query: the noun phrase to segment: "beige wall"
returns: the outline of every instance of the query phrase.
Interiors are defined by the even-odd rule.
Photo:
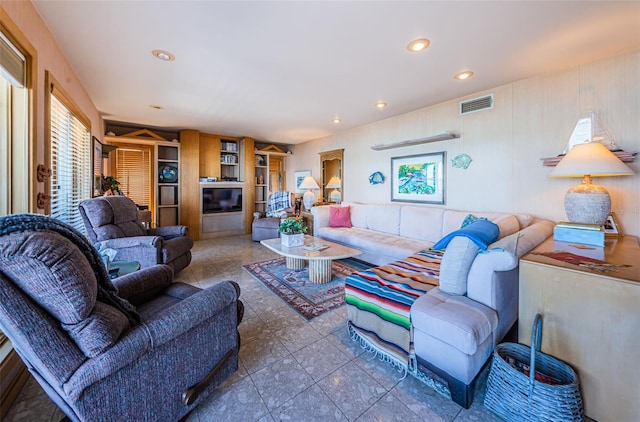
[[[390,184],[370,185],[367,179],[372,172],[381,171],[388,179],[391,157],[441,151],[447,151],[447,168],[446,207],[465,210],[525,212],[555,220],[566,220],[563,203],[566,190],[581,181],[577,179],[548,179],[551,167],[543,167],[539,158],[554,156],[562,152],[580,114],[593,110],[601,123],[611,134],[622,149],[634,152],[640,151],[640,91],[638,83],[640,72],[640,50],[605,60],[576,67],[563,72],[527,79],[381,121],[295,146],[293,157],[287,160],[288,186],[293,186],[293,175],[296,170],[310,170],[317,180],[320,176],[318,152],[344,147],[344,201],[390,202]],[[608,189],[612,198],[612,208],[626,233],[640,236],[640,157],[629,166],[636,172],[635,176],[599,178],[594,180]],[[461,133],[460,139],[374,152],[369,146],[435,135],[447,130]],[[459,100],[478,97],[490,93],[494,94],[494,109],[461,116],[457,113]],[[451,167],[450,160],[460,153],[467,153],[473,160],[467,170]]]
[[[0,16],[7,18],[11,21],[2,23],[10,28],[17,27],[21,34],[13,34],[20,39],[24,37],[33,46],[37,53],[37,68],[35,78],[35,95],[36,105],[35,110],[36,152],[36,163],[44,163],[45,133],[45,125],[48,121],[45,115],[45,71],[50,71],[52,75],[81,110],[91,120],[91,134],[102,140],[103,128],[103,121],[91,99],[66,59],[55,40],[31,2],[26,0],[0,0]],[[43,192],[44,183],[37,183],[36,192]]]

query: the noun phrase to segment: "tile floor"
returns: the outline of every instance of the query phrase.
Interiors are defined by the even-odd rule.
[[[237,280],[242,289],[241,298],[245,305],[245,317],[239,328],[242,338],[240,369],[189,415],[188,421],[196,422],[215,421],[453,421],[500,421],[482,406],[487,370],[483,374],[471,409],[464,409],[409,375],[403,380],[397,371],[366,352],[348,337],[345,323],[346,311],[343,307],[307,322],[240,267],[245,264],[278,256],[251,240],[248,235],[196,242],[191,265],[177,276],[179,280],[203,287],[228,279]],[[59,421],[64,416],[31,377],[7,417],[6,422],[29,421]]]

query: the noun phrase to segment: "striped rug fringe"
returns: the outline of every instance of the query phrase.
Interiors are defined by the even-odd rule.
[[[353,327],[350,323],[347,323],[348,334],[353,341],[357,341],[362,348],[369,353],[373,353],[382,361],[391,365],[403,374],[399,381],[404,380],[408,373],[446,398],[451,399],[450,393],[448,386],[436,380],[418,369],[417,360],[414,355],[410,357],[408,363],[400,361],[377,347],[366,338],[360,335]]]
[[[350,337],[353,341],[357,341],[365,351],[372,353],[382,361],[386,363],[390,364],[400,372],[402,373],[400,381],[406,378],[408,371],[408,364],[398,360],[377,347],[366,338],[360,335],[349,322],[347,328]]]

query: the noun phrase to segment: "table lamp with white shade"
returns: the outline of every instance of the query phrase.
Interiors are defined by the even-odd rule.
[[[605,146],[598,142],[586,142],[572,147],[548,176],[555,178],[563,178],[578,177],[583,178],[582,183],[571,188],[567,192],[565,198],[565,211],[570,222],[585,224],[603,225],[610,213],[611,203],[609,194],[604,187],[592,184],[592,177],[619,176],[633,175],[633,171]]]
[[[307,189],[303,196],[303,203],[306,210],[310,210],[313,205],[315,201],[315,194],[310,189],[317,189],[321,188],[311,176],[306,176],[303,180],[299,186],[299,188],[303,189]]]
[[[341,203],[341,192],[337,189],[341,188],[341,180],[336,176],[332,176],[325,188],[329,189],[333,189],[329,195],[329,202]]]

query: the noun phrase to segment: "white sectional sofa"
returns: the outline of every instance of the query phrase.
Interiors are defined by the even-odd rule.
[[[312,207],[311,211],[314,216],[314,236],[359,249],[364,253],[357,257],[366,262],[378,265],[383,265],[406,257],[419,250],[432,247],[435,243],[447,234],[458,229],[468,214],[485,217],[492,221],[497,222],[509,217],[514,217],[518,224],[517,249],[515,253],[518,258],[544,240],[550,235],[549,224],[554,224],[547,220],[535,219],[527,214],[515,214],[453,210],[426,206],[391,204],[371,204],[344,202],[341,206],[351,206],[351,228],[329,227],[329,206]],[[523,230],[530,227],[528,231]]]
[[[342,203],[350,208],[351,227],[330,227],[330,206],[313,207],[314,235],[364,251],[358,258],[378,266],[363,277],[353,275],[347,278],[346,294],[349,327],[352,337],[390,362],[417,376],[426,368],[447,380],[453,400],[466,408],[470,405],[474,380],[491,355],[494,348],[514,325],[518,316],[518,263],[520,258],[552,234],[554,223],[522,214],[464,211],[418,205]],[[408,278],[398,281],[399,273],[385,279],[385,274],[394,271],[394,266],[407,273],[408,266],[403,260],[419,251],[430,248],[445,236],[459,229],[470,214],[476,217],[483,217],[497,224],[500,232],[498,240],[479,253],[477,248],[470,251],[468,238],[454,237],[436,262],[433,277],[426,277],[424,273],[408,274]],[[431,279],[436,286],[420,283],[407,287],[421,278]],[[397,299],[397,291],[413,289],[405,298]],[[393,283],[402,283],[390,288]],[[452,286],[451,279],[457,284]]]

